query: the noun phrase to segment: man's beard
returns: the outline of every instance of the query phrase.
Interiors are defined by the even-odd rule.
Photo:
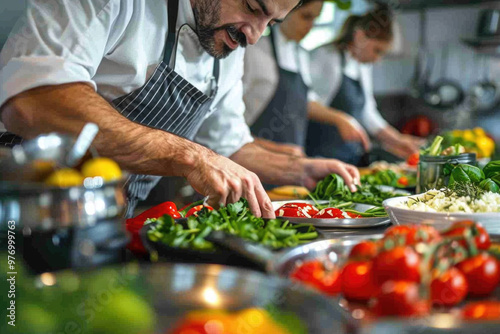
[[[247,43],[246,36],[238,30],[235,26],[230,24],[218,27],[217,26],[220,19],[221,5],[220,1],[206,0],[197,0],[194,5],[193,9],[197,26],[197,31],[200,44],[207,53],[215,58],[220,59],[227,57],[233,50],[224,42],[220,41],[220,45],[217,45],[215,38],[215,34],[220,31],[227,31],[231,38],[241,46],[246,47]]]

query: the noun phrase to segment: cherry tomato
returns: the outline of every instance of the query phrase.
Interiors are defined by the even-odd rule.
[[[300,266],[292,273],[291,278],[306,284],[319,290],[329,295],[335,295],[341,292],[341,286],[340,271],[336,267],[332,270],[326,270],[320,261],[315,260],[306,262]]]
[[[414,226],[408,225],[394,225],[396,226],[392,226],[385,231],[384,236],[385,237],[399,237],[403,236],[405,237],[414,230]]]
[[[417,166],[419,162],[419,153],[413,153],[415,154],[411,154],[408,158],[407,161],[406,161],[408,165],[413,166]]]
[[[276,217],[294,217],[311,218],[316,215],[319,211],[317,208],[310,204],[302,203],[287,203],[275,211]]]
[[[489,296],[495,289],[500,281],[500,269],[499,264],[494,257],[486,253],[482,253],[469,258],[457,264],[457,268],[463,273],[467,281],[469,289],[469,295],[475,297]]]
[[[443,235],[448,237],[455,236],[464,236],[464,231],[468,228],[476,227],[478,234],[474,239],[478,248],[483,250],[487,250],[491,245],[491,241],[489,235],[484,228],[480,223],[476,223],[472,221],[460,221],[462,222],[457,222],[452,225],[449,230],[446,231]],[[465,247],[467,247],[466,241],[463,240],[459,242]]]
[[[313,218],[330,219],[340,218],[341,219],[345,218],[344,216],[344,212],[341,210],[337,208],[325,208],[327,209],[323,209],[316,214]]]
[[[496,301],[483,301],[481,302],[475,302],[467,304],[462,310],[461,314],[464,319],[473,320],[496,320],[500,319],[500,302]]]
[[[379,316],[422,316],[428,314],[430,309],[429,302],[421,297],[419,294],[419,287],[418,283],[407,281],[398,281],[388,280],[381,287],[375,298],[372,308],[375,314]]]
[[[414,245],[420,242],[427,243],[438,241],[442,239],[441,235],[437,229],[431,226],[427,225],[420,225],[415,227],[408,233],[406,241],[407,245]]]
[[[468,285],[465,277],[459,269],[455,268],[451,268],[432,280],[431,285],[431,299],[434,304],[446,306],[453,306],[461,302],[467,294],[468,290]]]
[[[419,282],[420,280],[420,273],[419,269],[420,265],[420,258],[413,248],[406,246],[398,246],[390,250],[383,251],[377,255],[374,260],[374,271],[376,274],[377,282],[381,284],[389,280],[401,280]]]
[[[397,181],[398,184],[404,186],[408,186],[409,184],[408,178],[405,176],[401,176]]]
[[[212,334],[212,332],[208,333],[205,329],[206,322],[204,321],[193,321],[189,320],[182,324],[177,328],[173,330],[175,331],[168,331],[167,334]],[[214,334],[222,334],[225,332],[223,331],[217,331],[219,332],[214,332]]]
[[[186,218],[191,216],[193,215],[197,217],[198,216],[198,212],[202,210],[204,208],[208,209],[209,211],[213,211],[213,208],[209,206],[199,205],[190,209],[186,214]]]
[[[379,241],[367,240],[368,241],[363,241],[354,246],[351,250],[349,254],[349,258],[352,259],[356,258],[361,259],[372,259],[376,257],[380,249],[380,243]]]
[[[346,264],[342,272],[341,277],[342,292],[345,298],[349,300],[360,301],[367,301],[376,294],[378,288],[375,282],[375,279],[372,261],[354,261]]]

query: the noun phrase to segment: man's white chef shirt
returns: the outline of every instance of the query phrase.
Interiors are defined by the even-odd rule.
[[[76,1],[48,0],[28,0],[26,12],[17,23],[0,55],[0,107],[10,98],[22,92],[35,87],[81,82],[89,83],[109,102],[142,87],[162,60],[168,27],[167,0],[98,0]],[[194,140],[211,148],[222,155],[229,156],[253,140],[243,117],[245,109],[242,97],[243,91],[242,83],[244,50],[240,48],[221,61],[219,88],[211,109]],[[179,45],[177,49],[175,69],[177,73],[203,92],[209,94],[214,60],[196,43],[192,43],[192,30],[184,26],[179,33]],[[180,0],[178,26],[185,24],[196,27],[190,0]]]

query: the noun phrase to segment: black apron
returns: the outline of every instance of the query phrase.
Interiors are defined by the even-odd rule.
[[[364,152],[362,144],[358,142],[347,142],[343,140],[337,128],[332,126],[313,121],[309,121],[306,149],[307,155],[314,157],[318,156],[337,159],[355,165],[359,165]],[[342,83],[335,97],[329,107],[345,112],[359,121],[362,117],[366,101],[363,89],[360,82],[352,79],[343,74],[342,79]],[[345,66],[345,55],[341,51],[341,68],[343,73]]]
[[[211,96],[207,96],[186,80],[177,74],[170,65],[171,55],[176,51],[177,35],[176,30],[179,0],[169,0],[168,5],[168,32],[163,60],[157,67],[145,85],[131,93],[114,100],[112,104],[119,112],[130,120],[151,127],[170,132],[184,138],[192,140],[201,126],[205,117],[209,112],[211,104],[217,92],[219,72],[219,61],[214,58],[214,64]],[[161,178],[160,176],[142,175],[131,175],[126,182],[128,202],[126,217],[132,217],[134,208],[140,200],[144,200]],[[6,135],[7,140],[11,141],[10,135]]]
[[[304,148],[307,128],[307,103],[308,87],[304,82],[300,73],[300,61],[297,49],[297,59],[298,73],[291,72],[280,67],[275,38],[271,28],[270,39],[273,53],[279,72],[279,82],[275,93],[272,99],[257,120],[251,127],[252,133],[257,137],[280,143],[293,144]]]

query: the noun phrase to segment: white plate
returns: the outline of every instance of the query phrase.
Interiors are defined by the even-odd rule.
[[[347,218],[343,219],[313,218],[280,217],[279,218],[288,220],[293,223],[300,224],[310,224],[316,227],[333,228],[331,227],[340,228],[368,228],[390,224],[390,221],[388,217],[378,218]],[[272,202],[275,211],[285,204],[290,203],[305,203],[315,205],[314,201],[308,200],[292,200],[288,201],[280,201]],[[362,204],[355,204],[354,209],[363,212],[373,207],[372,205]],[[330,201],[317,201],[318,204],[328,204]]]
[[[391,220],[395,224],[400,225],[404,225],[424,223],[428,223],[434,226],[439,230],[444,230],[451,226],[453,222],[467,220],[472,220],[483,224],[488,233],[493,234],[500,234],[500,213],[496,212],[486,213],[444,213],[417,211],[398,207],[396,205],[407,201],[409,197],[419,196],[415,195],[413,196],[407,196],[388,199],[383,202],[383,205]]]

